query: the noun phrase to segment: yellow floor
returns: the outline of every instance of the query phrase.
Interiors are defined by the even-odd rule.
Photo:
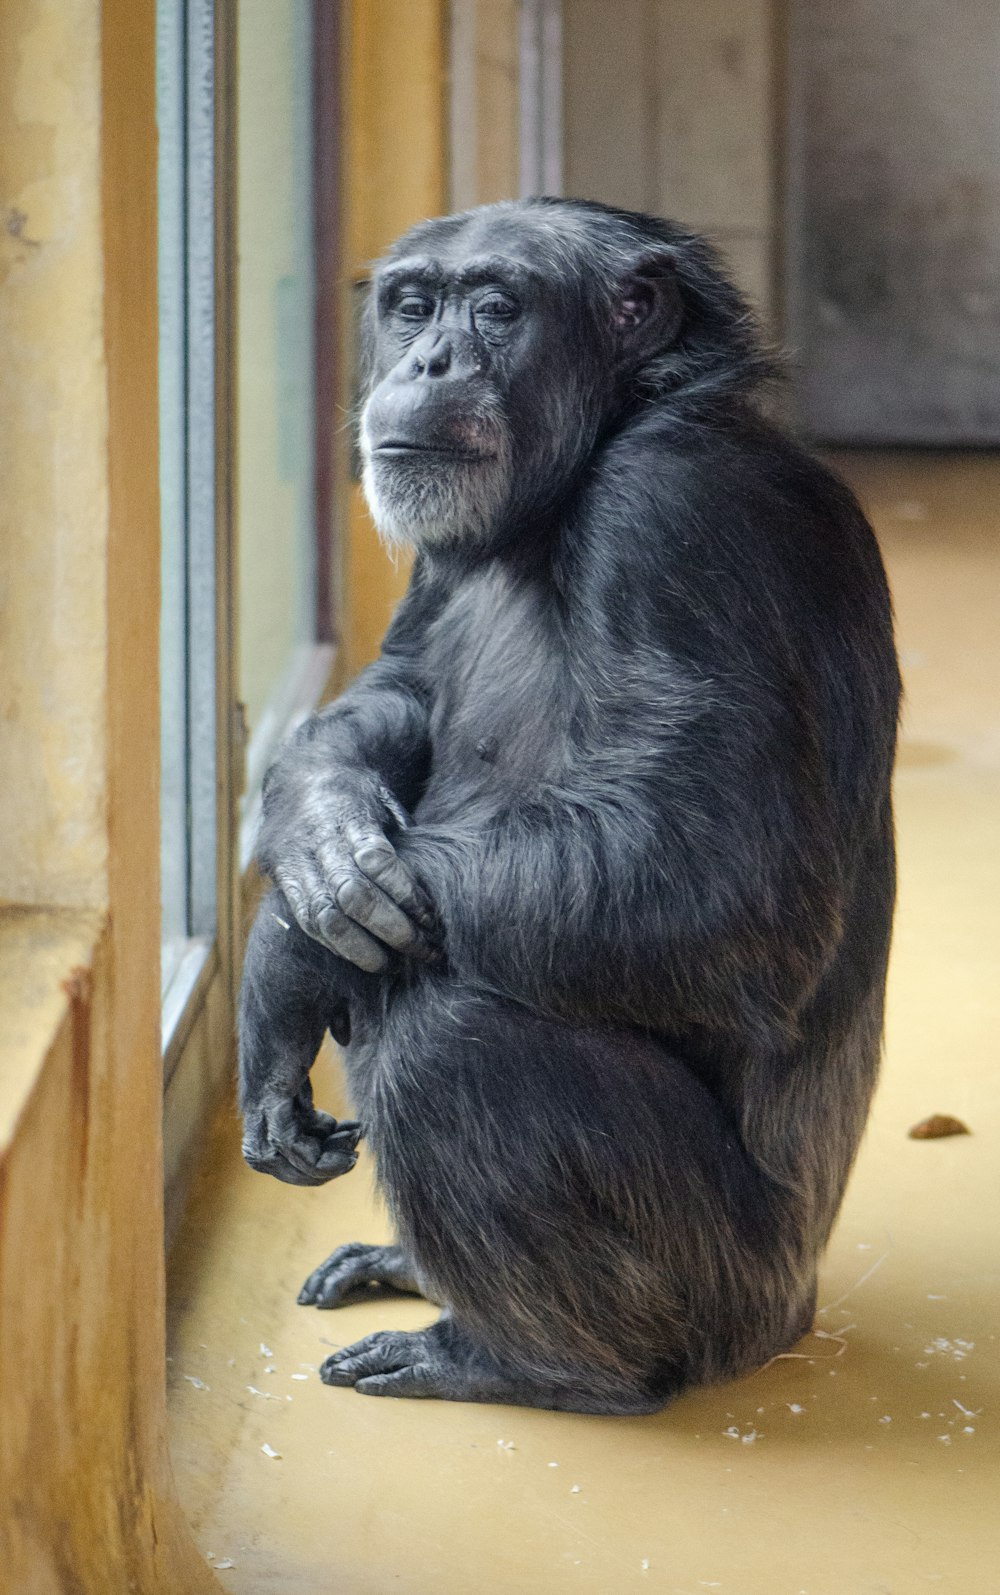
[[[434,1314],[417,1300],[375,1301],[324,1314],[294,1305],[300,1280],[337,1242],[385,1236],[366,1167],[317,1193],[281,1186],[241,1167],[235,1119],[220,1124],[213,1172],[205,1174],[175,1251],[172,1271],[171,1394],[177,1480],[198,1541],[233,1591],[290,1595],[459,1595],[574,1591],[602,1595],[654,1589],[674,1595],[847,1595],[1000,1592],[1000,1257],[1000,1075],[995,1058],[1000,1027],[1000,460],[859,456],[843,462],[877,524],[891,571],[908,695],[897,790],[902,882],[891,978],[886,1067],[868,1134],[822,1275],[820,1326],[843,1339],[809,1339],[800,1352],[735,1385],[692,1394],[655,1419],[613,1420],[497,1408],[373,1400],[321,1386],[314,1370],[329,1349],[381,1326],[417,1327]],[[907,1139],[907,1128],[937,1110],[964,1118],[974,1135],[937,1142]]]

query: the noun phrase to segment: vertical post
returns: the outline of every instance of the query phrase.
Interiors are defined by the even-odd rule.
[[[449,39],[449,209],[464,210],[478,203],[478,146],[479,142],[478,93],[479,86],[476,62],[479,0],[451,0]]]
[[[564,179],[563,138],[563,27],[562,0],[521,0],[520,71],[521,126],[520,192],[523,198],[538,194],[562,194]]]
[[[52,425],[32,425],[23,450],[40,489],[62,491],[60,515],[45,529],[51,566],[66,525],[83,546],[71,556],[98,570],[106,604],[71,664],[89,697],[71,700],[74,735],[87,752],[97,749],[103,771],[97,881],[86,915],[48,907],[23,911],[7,929],[25,952],[29,978],[18,1001],[45,992],[43,1015],[31,1015],[32,1070],[21,1075],[19,1101],[0,1126],[0,1402],[4,1431],[0,1455],[0,1585],[12,1591],[78,1591],[82,1595],[207,1595],[218,1586],[192,1542],[174,1493],[166,1439],[160,1010],[158,618],[159,596],[156,14],[155,0],[70,0],[49,10],[40,31],[37,5],[12,0],[0,18],[0,50],[22,75],[17,95],[32,94],[33,140],[20,182],[28,191],[43,184],[51,198],[45,234],[30,250],[33,269],[54,267],[46,319],[30,329],[40,369],[63,361],[69,375],[63,402],[44,411]],[[64,485],[52,435],[63,425],[77,436],[88,425],[98,433]],[[68,647],[40,602],[36,622],[54,651]],[[68,281],[59,277],[59,259],[88,235]],[[4,151],[13,165],[22,153],[15,130]]]
[[[514,197],[519,193],[520,127],[520,36],[522,12],[519,0],[451,0],[448,66],[450,209],[459,210]]]
[[[213,54],[214,113],[213,122],[213,267],[214,314],[212,328],[214,391],[211,397],[214,422],[214,554],[215,714],[217,786],[212,820],[217,836],[216,883],[216,935],[228,1014],[233,1014],[243,948],[241,885],[237,868],[240,800],[245,778],[245,725],[237,696],[236,662],[238,658],[237,507],[236,441],[238,424],[236,366],[237,332],[236,252],[238,175],[237,122],[237,0],[210,0],[214,17]]]

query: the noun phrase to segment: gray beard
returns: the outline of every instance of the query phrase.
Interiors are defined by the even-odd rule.
[[[374,461],[363,421],[360,444],[363,463],[362,483],[366,501],[381,538],[389,548],[412,544],[430,546],[459,542],[481,542],[489,539],[511,497],[513,466],[510,438],[505,427],[489,425],[490,456],[475,461],[422,459]]]

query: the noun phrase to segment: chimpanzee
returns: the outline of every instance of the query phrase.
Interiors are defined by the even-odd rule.
[[[399,1246],[342,1246],[307,1279],[299,1301],[330,1308],[373,1281],[424,1294],[443,1309],[426,1331],[373,1334],[326,1359],[322,1379],[370,1394],[513,1403],[593,1413],[649,1414],[687,1386],[743,1374],[794,1343],[813,1322],[816,1271],[866,1119],[880,1052],[895,873],[890,791],[899,691],[888,590],[874,537],[851,493],[766,417],[775,364],[709,244],[673,223],[588,202],[544,198],[495,205],[415,226],[376,268],[366,326],[366,396],[360,433],[367,499],[384,538],[416,544],[413,578],[376,662],[286,744],[266,780],[259,860],[275,884],[252,930],[241,1001],[243,1148],[251,1166],[293,1183],[316,1186],[352,1168],[359,1129],[314,1110],[308,1072],[326,1027],[344,1044],[352,1098],[371,1143]]]

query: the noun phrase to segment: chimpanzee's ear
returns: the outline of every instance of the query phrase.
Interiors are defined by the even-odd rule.
[[[628,362],[647,360],[671,346],[677,338],[683,317],[683,303],[677,277],[673,250],[664,248],[645,255],[631,266],[619,283],[614,306],[614,325],[623,359]]]

